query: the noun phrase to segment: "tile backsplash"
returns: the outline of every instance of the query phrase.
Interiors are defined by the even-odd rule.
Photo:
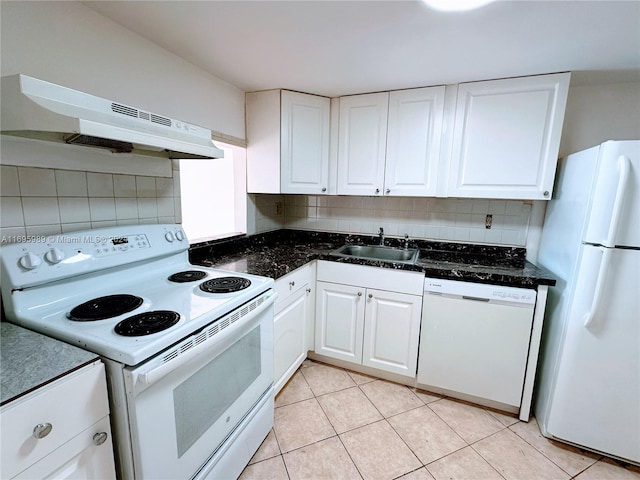
[[[448,198],[325,196],[289,195],[256,195],[255,203],[260,206],[256,221],[256,230],[260,232],[284,227],[294,229],[328,231],[374,235],[383,227],[386,235],[402,237],[407,233],[411,238],[525,246],[531,213],[532,202],[517,200],[464,199]],[[284,215],[278,215],[278,202],[284,202]],[[486,228],[487,215],[491,215],[491,228]]]
[[[177,175],[173,177],[160,177],[88,172],[47,168],[21,167],[2,165],[0,169],[1,180],[0,195],[0,232],[5,242],[12,238],[27,235],[52,235],[87,229],[128,224],[155,223],[175,223],[180,221],[180,193]]]

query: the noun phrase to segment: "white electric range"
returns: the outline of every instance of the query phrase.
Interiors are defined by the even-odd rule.
[[[271,427],[273,410],[273,303],[275,299],[273,279],[191,265],[188,260],[188,240],[179,225],[140,225],[91,230],[47,237],[25,237],[24,242],[2,246],[2,297],[7,318],[12,322],[101,355],[107,369],[116,456],[120,478],[208,478],[238,475]]]

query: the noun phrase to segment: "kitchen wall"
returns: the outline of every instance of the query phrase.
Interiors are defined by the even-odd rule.
[[[282,228],[376,235],[380,227],[384,228],[386,235],[401,237],[407,234],[412,238],[525,246],[533,202],[479,199],[430,198],[282,195],[250,195],[254,198],[255,208],[254,216],[256,233]],[[487,214],[493,215],[491,229],[484,227]]]
[[[152,112],[197,124],[232,137],[245,139],[244,108],[244,91],[215,77],[95,12],[80,2],[39,2],[1,1],[0,6],[0,72],[3,76],[22,73],[144,109]]]
[[[561,157],[599,144],[608,140],[631,140],[640,138],[640,82],[638,78],[638,74],[625,76],[635,76],[636,80],[623,82],[615,81],[597,80],[600,75],[588,75],[574,74],[573,78],[577,78],[577,84],[572,84],[569,91],[559,155]]]
[[[2,243],[12,243],[24,236],[52,235],[87,229],[119,225],[153,223],[175,223],[180,217],[180,193],[177,177],[163,177],[99,173],[48,168],[21,167],[0,165],[0,235]]]
[[[244,139],[244,92],[204,71],[105,18],[79,2],[55,2],[0,2],[0,72],[3,76],[22,73],[207,127],[226,137]],[[46,152],[39,141],[25,146],[3,139],[0,145],[2,169],[0,233],[6,240],[16,236],[53,234],[88,228],[133,223],[180,222],[180,198],[178,165],[167,160],[151,160],[137,156],[117,155],[81,148],[65,151],[62,146],[46,146]]]

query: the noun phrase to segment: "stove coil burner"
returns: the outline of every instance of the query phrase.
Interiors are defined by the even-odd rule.
[[[189,271],[184,271],[173,274],[167,278],[169,281],[179,283],[184,283],[196,281],[201,280],[207,276],[206,272],[195,270],[187,270]]]
[[[250,280],[240,277],[220,277],[203,282],[199,287],[203,291],[209,293],[230,293],[245,289],[251,285]]]
[[[83,322],[101,320],[118,316],[132,311],[139,307],[143,303],[143,299],[134,295],[122,294],[117,294],[97,298],[88,301],[73,308],[67,316],[70,320]]]
[[[118,323],[114,329],[118,335],[133,337],[131,336],[141,336],[148,335],[162,331],[169,328],[177,323],[181,316],[176,312],[164,310],[159,310],[141,313],[125,319]]]

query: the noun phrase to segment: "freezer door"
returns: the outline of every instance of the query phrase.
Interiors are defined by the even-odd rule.
[[[611,141],[603,144],[600,149],[600,161],[597,179],[594,191],[590,217],[588,222],[584,242],[603,245],[611,247],[616,246],[640,247],[640,141]]]
[[[609,249],[610,263],[603,285],[601,301],[589,325],[585,327],[585,318],[591,309],[605,248],[585,245],[578,272],[574,299],[568,312],[565,338],[559,363],[546,432],[560,439],[631,461],[640,462],[640,278],[640,250]]]

